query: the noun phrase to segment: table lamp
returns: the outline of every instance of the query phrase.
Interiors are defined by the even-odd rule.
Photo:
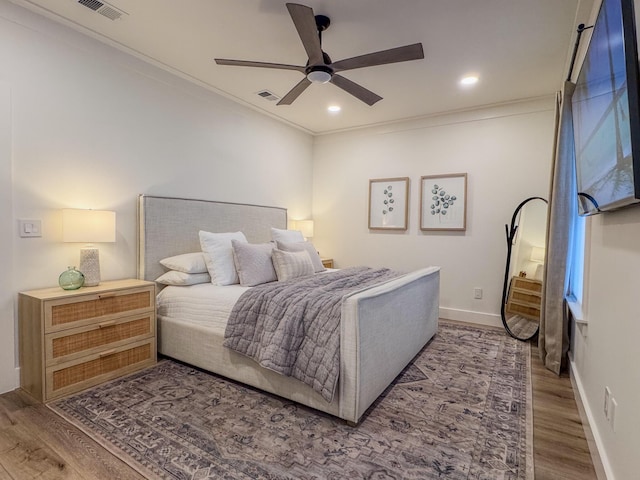
[[[116,215],[114,211],[71,209],[63,209],[63,242],[69,242],[84,243],[89,245],[80,249],[80,262],[79,269],[85,276],[84,286],[97,286],[100,282],[99,250],[91,244],[98,243],[115,242],[116,232]]]
[[[533,246],[530,257],[530,261],[538,264],[536,269],[534,278],[538,280],[542,280],[542,271],[545,259],[545,248],[541,247]]]
[[[312,238],[314,234],[314,224],[313,220],[297,220],[295,223],[296,229],[300,230],[304,238],[307,239]]]

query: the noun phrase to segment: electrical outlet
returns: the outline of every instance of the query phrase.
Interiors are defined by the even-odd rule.
[[[474,289],[474,299],[482,299],[483,295],[483,291],[482,288],[476,287]]]
[[[615,427],[615,421],[617,405],[617,401],[612,397],[610,397],[609,414],[609,421],[613,432],[615,432],[616,428]]]
[[[605,386],[604,398],[603,411],[606,419],[610,421],[610,412],[611,396],[611,392],[608,386],[606,388]]]

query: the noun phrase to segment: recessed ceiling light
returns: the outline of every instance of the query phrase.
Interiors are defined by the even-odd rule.
[[[337,112],[341,111],[341,107],[337,105],[332,105],[328,107],[328,111],[333,113],[337,113]]]
[[[473,85],[477,83],[479,79],[476,75],[469,75],[462,78],[461,78],[460,83],[461,85],[470,86],[468,85]]]

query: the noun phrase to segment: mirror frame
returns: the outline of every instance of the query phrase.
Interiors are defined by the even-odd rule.
[[[534,333],[527,337],[520,337],[513,333],[509,327],[506,320],[506,305],[509,288],[510,272],[510,267],[513,243],[516,234],[519,226],[516,222],[521,209],[529,202],[535,200],[543,200],[548,206],[548,201],[542,197],[534,196],[526,199],[517,206],[513,214],[510,225],[505,224],[507,247],[507,252],[503,290],[501,308],[501,319],[504,327],[508,334],[512,337],[519,340],[526,341],[530,340],[538,334],[539,330],[539,324]]]

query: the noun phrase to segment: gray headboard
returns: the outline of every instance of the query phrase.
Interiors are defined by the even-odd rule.
[[[287,210],[282,208],[200,200],[140,195],[138,201],[138,278],[153,281],[166,270],[158,263],[162,259],[173,255],[201,251],[198,230],[213,232],[229,232],[242,231],[250,243],[270,242],[270,227],[287,229]]]

